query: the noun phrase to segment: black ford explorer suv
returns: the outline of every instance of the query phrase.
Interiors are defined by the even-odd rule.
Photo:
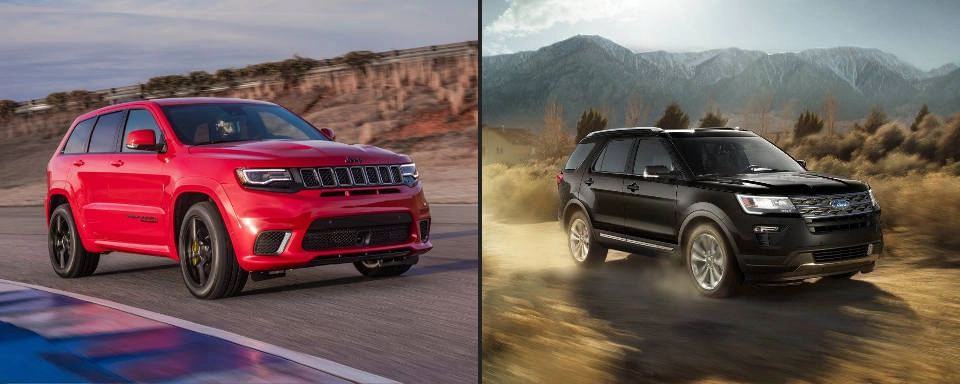
[[[577,146],[557,179],[560,201],[559,220],[567,231],[570,253],[577,264],[587,267],[603,264],[608,248],[637,253],[643,249],[670,252],[683,259],[696,288],[707,297],[731,296],[744,280],[762,283],[787,283],[820,276],[847,277],[872,271],[883,247],[879,207],[867,183],[808,172],[803,164],[757,134],[737,128],[666,130],[658,128],[623,128],[598,131],[586,136]]]

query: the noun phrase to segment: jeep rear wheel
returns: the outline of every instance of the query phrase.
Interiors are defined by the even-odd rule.
[[[100,254],[89,252],[84,248],[78,234],[76,225],[73,218],[72,213],[68,204],[60,204],[51,214],[48,232],[48,251],[53,269],[60,277],[69,278],[82,277],[92,275],[98,265]]]
[[[209,202],[200,202],[190,207],[185,214],[180,227],[178,243],[178,252],[184,282],[191,294],[202,299],[216,299],[236,295],[243,289],[249,273],[240,268],[224,224],[215,206]]]
[[[571,217],[567,224],[568,246],[570,253],[576,264],[582,267],[594,267],[600,265],[605,261],[607,254],[607,249],[594,241],[593,236],[594,231],[590,222],[586,215],[581,212],[576,212]]]
[[[704,223],[694,227],[686,238],[684,252],[688,271],[698,291],[705,296],[718,298],[734,295],[742,282],[743,278],[737,266],[735,257],[722,232],[715,225]]]

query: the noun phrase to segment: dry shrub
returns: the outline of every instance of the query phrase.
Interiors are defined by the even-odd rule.
[[[939,139],[937,145],[937,158],[942,164],[949,160],[957,161],[960,160],[960,112],[953,116],[949,122],[941,126],[943,133]]]
[[[482,167],[482,192],[483,210],[504,219],[508,219],[524,221],[542,221],[555,220],[559,206],[559,199],[557,194],[556,177],[563,165],[563,159],[558,158],[551,161],[540,161],[511,166],[507,166],[499,163],[486,165]]]
[[[848,161],[853,157],[853,153],[858,150],[866,139],[866,135],[859,131],[854,131],[845,135],[841,136],[811,135],[799,141],[787,140],[777,144],[796,158],[810,160],[823,158],[828,156],[832,156],[843,161]]]
[[[892,152],[880,160],[876,163],[872,174],[891,176],[905,176],[911,173],[924,173],[931,168],[932,164],[928,163],[926,160],[915,154],[906,154],[899,152]]]
[[[951,250],[960,250],[960,239],[952,229],[960,227],[960,177],[938,172],[924,175],[911,175],[899,178],[886,178],[869,180],[883,212],[882,216],[885,227],[901,227],[913,234],[923,236],[929,239],[938,247]],[[925,255],[915,255],[921,257]]]
[[[849,163],[840,160],[834,156],[830,155],[819,159],[812,159],[808,161],[808,169],[811,171],[823,174],[845,177],[853,177],[854,170]]]
[[[860,150],[860,153],[872,162],[876,162],[890,152],[897,148],[906,138],[905,130],[901,127],[899,123],[893,122],[882,125],[873,135],[867,137]]]

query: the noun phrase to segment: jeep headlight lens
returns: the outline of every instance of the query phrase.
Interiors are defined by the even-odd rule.
[[[749,214],[780,213],[793,213],[798,211],[789,198],[778,196],[754,196],[737,194],[736,197],[739,203],[745,212]]]
[[[289,171],[285,169],[246,169],[240,168],[235,170],[238,178],[242,184],[254,186],[264,186],[276,182],[285,182],[292,181]]]
[[[410,187],[414,186],[418,181],[420,176],[416,167],[415,163],[409,163],[400,165],[400,169],[402,177],[402,183]]]

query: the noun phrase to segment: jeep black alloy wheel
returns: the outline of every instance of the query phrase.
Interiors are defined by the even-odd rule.
[[[568,242],[568,246],[572,257],[577,264],[584,267],[591,267],[599,265],[603,263],[607,255],[607,249],[596,243],[592,238],[593,230],[589,220],[582,212],[577,212],[571,216],[567,226]]]
[[[726,297],[734,294],[742,279],[732,252],[727,244],[724,236],[715,226],[708,224],[700,224],[693,229],[688,237],[684,251],[686,255],[687,268],[697,289],[706,296],[715,297]]]
[[[48,251],[53,269],[60,277],[71,278],[89,276],[95,271],[98,265],[100,254],[89,252],[82,246],[72,214],[68,204],[60,204],[51,215],[48,233]]]
[[[194,205],[188,210],[181,223],[178,244],[180,263],[185,284],[193,296],[204,299],[214,299],[236,295],[241,291],[246,282],[248,273],[239,267],[225,227],[215,206],[208,202],[202,202]]]

